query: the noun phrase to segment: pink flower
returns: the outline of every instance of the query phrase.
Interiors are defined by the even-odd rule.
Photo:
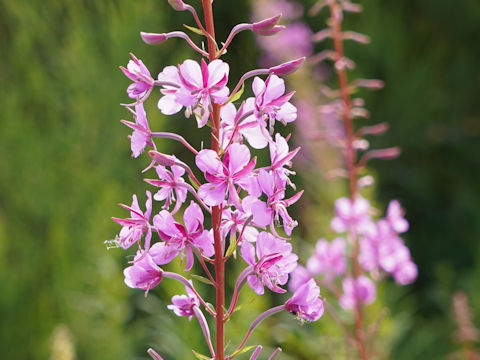
[[[270,75],[265,82],[258,77],[255,77],[252,84],[252,89],[255,95],[255,116],[260,123],[262,128],[266,127],[265,119],[269,119],[269,126],[270,132],[273,132],[273,128],[275,120],[281,121],[284,125],[295,120],[297,116],[297,109],[289,101],[295,92],[292,92],[284,95],[285,91],[285,85],[284,80],[275,75]]]
[[[160,187],[160,190],[152,197],[157,201],[165,201],[163,208],[166,209],[170,208],[171,203],[176,201],[176,204],[174,212],[185,202],[187,194],[187,189],[182,185],[186,184],[182,176],[186,173],[184,168],[176,165],[171,166],[171,172],[164,166],[159,165],[155,167],[159,180],[147,179],[146,181],[152,185]]]
[[[307,268],[312,275],[324,274],[327,281],[331,281],[334,277],[342,274],[345,272],[347,264],[346,257],[346,244],[344,238],[337,238],[330,242],[324,239],[319,240],[316,245],[316,249],[314,254],[307,262]]]
[[[371,304],[375,300],[376,296],[376,286],[371,279],[363,275],[355,279],[348,277],[343,280],[342,287],[344,292],[339,301],[340,306],[344,309],[354,309],[358,303],[365,305]]]
[[[285,184],[272,173],[264,170],[260,170],[257,177],[260,188],[268,196],[267,203],[257,200],[252,206],[252,212],[255,223],[261,226],[265,226],[270,225],[273,232],[274,230],[273,220],[278,222],[281,216],[285,233],[289,236],[298,223],[290,217],[287,211],[287,207],[295,203],[299,199],[303,192],[300,192],[288,199],[284,199],[285,193]]]
[[[138,251],[132,266],[128,267],[124,270],[125,282],[126,285],[131,288],[137,288],[146,290],[147,294],[149,290],[158,285],[161,281],[163,272],[161,268],[157,266],[149,254],[144,254],[140,251]]]
[[[360,239],[360,250],[359,259],[360,263],[365,270],[376,272],[382,270],[393,275],[398,284],[405,285],[414,281],[417,275],[417,266],[412,262],[409,249],[406,247],[403,241],[394,230],[388,220],[382,219],[377,222],[374,230]]]
[[[282,183],[287,183],[294,188],[296,188],[289,178],[289,175],[296,174],[290,170],[285,168],[285,166],[290,167],[292,166],[291,160],[293,159],[300,149],[300,147],[292,151],[289,151],[289,147],[286,139],[277,133],[275,137],[275,142],[270,142],[269,146],[271,163],[272,164],[270,168],[278,179],[280,179]]]
[[[242,241],[245,240],[249,242],[255,242],[258,236],[258,231],[255,227],[251,226],[245,226],[245,223],[249,216],[243,212],[239,210],[233,211],[229,208],[223,210],[222,215],[222,221],[221,226],[222,238],[226,239],[229,233],[230,235],[230,241],[232,241],[234,236],[238,233],[237,240],[237,244],[241,244]],[[242,232],[243,230],[243,234],[241,239],[238,238]],[[246,198],[251,198],[248,195],[243,201],[244,203]]]
[[[238,193],[234,185],[238,185],[247,190],[250,188],[252,172],[256,162],[256,158],[250,159],[250,151],[246,145],[234,143],[228,149],[222,161],[220,161],[216,152],[212,150],[202,150],[196,157],[196,163],[199,169],[204,172],[206,178],[208,183],[201,185],[198,191],[198,195],[204,200],[207,205],[216,206],[223,203],[228,192],[229,198],[229,202],[240,208]]]
[[[410,284],[415,281],[418,275],[418,269],[415,263],[411,260],[407,260],[399,264],[398,264],[393,273],[393,276],[396,282],[401,285],[406,285]]]
[[[152,235],[149,222],[152,208],[152,199],[151,192],[146,191],[147,199],[145,204],[146,210],[144,214],[138,205],[138,201],[136,195],[133,195],[132,205],[128,206],[121,204],[119,205],[130,211],[131,217],[129,218],[123,219],[112,217],[113,220],[123,226],[117,238],[118,243],[123,249],[127,249],[133,245],[136,242],[140,241],[146,231],[145,242],[145,249],[149,248],[151,237]]]
[[[212,103],[223,104],[228,100],[229,90],[226,85],[228,80],[229,67],[227,63],[217,59],[208,64],[202,59],[201,66],[196,61],[187,59],[177,69],[170,66],[165,68],[159,75],[158,80],[168,84],[163,86],[162,92],[165,96],[159,101],[158,106],[162,113],[167,114],[172,114],[178,112],[185,105],[188,114],[195,113],[199,127],[203,127],[206,123],[209,117]]]
[[[145,148],[148,144],[152,144],[151,139],[152,134],[150,130],[145,111],[142,103],[135,105],[135,112],[132,111],[135,119],[135,123],[127,121],[121,121],[126,125],[133,129],[133,133],[130,137],[131,143],[132,156],[136,158],[143,152]]]
[[[333,218],[331,224],[332,229],[338,233],[346,232],[348,229],[353,228],[359,233],[365,233],[372,229],[372,224],[369,213],[370,205],[366,199],[359,197],[352,202],[350,199],[343,197],[344,198],[337,199],[335,203],[335,209],[336,217]]]
[[[188,316],[188,321],[192,320],[193,316],[195,316],[194,309],[195,307],[199,307],[200,303],[197,297],[190,288],[186,287],[187,295],[176,295],[172,297],[172,304],[167,306],[167,308],[173,311],[176,315],[180,317],[184,316]]]
[[[297,315],[300,319],[310,321],[317,321],[323,315],[324,311],[323,301],[320,297],[320,289],[314,279],[310,279],[297,288],[293,295],[285,304],[286,310]]]
[[[312,274],[303,266],[299,264],[298,264],[296,268],[294,270],[290,275],[290,280],[288,284],[288,287],[291,292],[295,292],[300,286],[312,279]]]
[[[130,98],[137,99],[140,101],[144,101],[148,97],[152,90],[154,85],[154,81],[149,71],[146,67],[141,60],[137,59],[133,54],[130,54],[133,59],[128,62],[127,68],[121,67],[120,68],[126,76],[134,82],[127,89],[127,93]]]
[[[247,263],[252,266],[255,274],[247,276],[247,281],[250,286],[256,293],[260,295],[264,293],[264,285],[274,292],[282,293],[286,291],[278,286],[286,284],[288,280],[288,274],[294,270],[297,265],[298,256],[292,253],[292,246],[284,240],[276,238],[272,235],[266,232],[261,232],[257,238],[256,247],[256,254],[254,244],[247,242],[242,243],[241,252],[242,256]]]
[[[185,227],[176,222],[171,214],[167,211],[163,210],[153,218],[153,223],[161,238],[164,242],[155,243],[151,248],[149,253],[157,264],[161,265],[166,264],[173,260],[178,254],[186,255],[186,263],[185,271],[190,270],[194,262],[193,248],[199,249],[205,256],[209,257],[214,254],[213,243],[213,238],[210,232],[203,229],[204,216],[199,206],[192,201],[183,214]]]
[[[399,202],[395,200],[391,200],[389,204],[387,211],[386,219],[390,224],[393,230],[398,233],[402,233],[407,231],[409,227],[408,221],[404,219],[404,211],[401,206]]]
[[[259,123],[253,115],[254,102],[254,98],[250,98],[242,104],[238,112],[237,111],[233,103],[229,103],[223,106],[221,110],[221,120],[220,142],[225,150],[231,139],[232,135],[234,135],[234,138],[232,142],[241,142],[244,137],[252,147],[256,149],[261,149],[267,146],[268,142],[263,134]],[[235,136],[233,133],[236,126],[239,128],[235,131]],[[241,124],[237,125],[240,121],[241,119]],[[252,114],[247,116],[250,112]]]

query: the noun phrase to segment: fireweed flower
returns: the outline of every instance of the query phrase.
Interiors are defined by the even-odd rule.
[[[167,306],[167,308],[173,311],[178,317],[188,316],[188,319],[190,322],[195,315],[194,308],[197,307],[197,309],[200,305],[198,298],[189,287],[185,288],[187,295],[176,295],[172,297],[172,304]]]
[[[396,282],[402,285],[406,285],[413,282],[417,276],[417,268],[411,259],[410,251],[405,245],[403,241],[398,235],[397,230],[403,230],[409,225],[404,218],[398,216],[398,211],[393,216],[390,204],[386,219],[380,219],[371,229],[371,230],[360,239],[360,247],[359,262],[365,270],[376,274],[382,271],[389,273],[393,276]]]
[[[230,207],[222,212],[222,225],[221,223],[222,236],[226,239],[230,233],[230,243],[236,234],[242,234],[242,238],[237,238],[237,243],[240,245],[243,240],[250,242],[255,242],[258,236],[258,230],[253,226],[244,225],[249,217],[249,216],[243,212],[238,210],[232,210]],[[242,201],[245,202],[245,199]]]
[[[167,114],[173,114],[179,111],[183,106],[187,108],[187,118],[191,113],[195,113],[199,127],[205,126],[211,111],[211,103],[222,104],[228,100],[229,90],[226,84],[228,80],[229,68],[228,64],[220,60],[215,60],[208,64],[202,59],[201,66],[193,60],[188,59],[176,69],[170,66],[165,68],[158,76],[159,81],[167,83],[163,88],[162,92],[165,96],[159,101],[158,106],[162,113]]]
[[[270,75],[265,82],[260,77],[255,77],[252,84],[252,89],[255,96],[255,116],[263,128],[265,128],[266,124],[265,120],[269,119],[269,127],[270,133],[273,133],[273,129],[275,121],[279,121],[284,125],[295,120],[297,116],[297,109],[289,101],[295,92],[291,92],[285,95],[285,85],[284,80],[275,75]]]
[[[312,274],[303,266],[299,264],[298,264],[296,268],[294,270],[290,275],[290,279],[288,283],[288,287],[291,292],[295,292],[300,286],[312,279]]]
[[[161,268],[157,266],[157,265],[149,254],[144,254],[140,251],[138,251],[132,266],[128,267],[124,270],[125,283],[128,287],[146,290],[146,294],[151,289],[158,285],[161,281],[163,276],[163,272]]]
[[[299,224],[291,218],[287,211],[287,207],[295,203],[301,196],[303,192],[300,192],[288,199],[284,199],[285,195],[285,185],[272,172],[268,172],[264,170],[260,170],[257,177],[258,183],[262,191],[266,194],[268,198],[266,203],[262,201],[258,200],[252,205],[252,210],[254,221],[260,226],[265,226],[270,225],[272,232],[274,232],[274,221],[279,223],[280,216],[282,218],[284,231],[290,237],[292,230]]]
[[[274,142],[270,142],[269,147],[270,153],[271,165],[270,170],[272,170],[275,175],[281,183],[287,183],[295,188],[294,184],[290,180],[289,176],[296,173],[284,167],[291,167],[292,165],[291,161],[301,148],[298,148],[292,151],[289,151],[289,147],[286,139],[277,133]]]
[[[262,149],[268,145],[268,142],[263,135],[259,124],[253,114],[254,103],[253,98],[250,98],[242,104],[238,111],[233,103],[229,103],[223,106],[221,110],[221,117],[220,142],[225,150],[230,141],[239,142],[244,138],[254,149]],[[243,122],[239,123],[240,119]],[[235,138],[232,140],[232,136]],[[247,117],[242,120],[245,116]]]
[[[395,200],[391,200],[387,210],[387,214],[386,218],[393,230],[398,233],[402,233],[408,231],[409,225],[406,219],[404,219],[404,211],[401,206],[399,202]]]
[[[335,209],[336,217],[332,219],[331,225],[332,229],[338,233],[346,232],[350,228],[354,228],[357,232],[362,233],[369,231],[371,228],[372,224],[369,213],[370,205],[366,199],[359,197],[352,202],[350,199],[343,197],[344,198],[337,199],[335,203]]]
[[[149,179],[145,181],[151,184],[160,187],[160,190],[152,197],[157,201],[165,201],[163,208],[168,210],[172,202],[176,202],[174,213],[186,200],[187,190],[184,185],[186,184],[183,178],[185,172],[185,168],[175,165],[171,166],[171,171],[165,167],[160,165],[155,166],[155,167],[159,180]]]
[[[251,185],[252,170],[255,166],[256,158],[251,159],[250,151],[246,145],[234,143],[228,149],[222,161],[220,161],[216,152],[212,150],[202,150],[196,157],[196,163],[199,169],[204,172],[206,178],[208,183],[201,185],[198,191],[198,195],[204,200],[207,205],[215,206],[223,203],[228,192],[229,198],[229,202],[240,208],[238,194],[235,185],[239,185],[242,188],[248,190]]]
[[[346,259],[346,241],[342,238],[337,238],[331,242],[321,238],[317,243],[314,255],[307,260],[307,270],[313,275],[324,274],[326,280],[330,282],[335,277],[345,273],[347,264]]]
[[[147,199],[145,205],[146,209],[144,214],[141,209],[140,209],[136,195],[133,195],[132,204],[129,206],[121,204],[122,207],[130,211],[131,218],[125,218],[127,219],[111,218],[116,222],[123,226],[119,234],[116,238],[118,245],[125,249],[127,249],[135,243],[140,241],[146,231],[145,242],[145,248],[148,250],[152,234],[149,222],[152,209],[152,196],[150,191],[146,191]]]
[[[192,267],[194,262],[194,249],[200,250],[204,256],[210,257],[214,254],[213,243],[213,239],[211,233],[203,228],[204,217],[199,205],[192,201],[185,211],[183,216],[185,226],[176,222],[171,214],[165,210],[154,216],[153,221],[154,226],[163,242],[157,242],[151,248],[149,253],[157,264],[162,265],[169,263],[179,254],[186,257],[185,271],[189,271]]]
[[[154,85],[154,81],[149,71],[146,67],[141,60],[137,59],[133,54],[130,54],[133,60],[130,60],[127,66],[127,68],[121,67],[120,68],[123,72],[130,80],[135,81],[127,89],[127,93],[130,98],[135,99],[139,101],[144,101],[148,97],[152,90]]]
[[[272,235],[266,232],[261,232],[257,238],[256,247],[251,243],[247,242],[242,243],[241,252],[243,258],[247,263],[253,267],[254,274],[247,277],[247,281],[250,286],[256,293],[260,295],[264,293],[264,286],[267,286],[271,291],[281,293],[286,291],[277,285],[285,285],[288,280],[288,274],[294,270],[297,265],[298,256],[292,253],[292,245],[284,240],[276,238]]]
[[[295,290],[294,294],[285,304],[286,310],[298,316],[299,319],[310,321],[316,321],[324,314],[324,308],[323,301],[320,297],[320,290],[314,279],[310,279]]]
[[[364,305],[369,305],[375,300],[376,296],[376,286],[371,279],[367,277],[362,275],[355,279],[348,277],[344,279],[342,285],[343,291],[343,295],[340,297],[339,302],[340,306],[344,309],[354,309],[357,305],[358,302]]]
[[[152,144],[151,139],[152,134],[147,120],[146,113],[143,106],[143,102],[139,104],[135,105],[135,112],[133,112],[135,123],[127,121],[121,121],[126,125],[133,129],[131,137],[130,135],[132,156],[136,158],[142,153],[147,145]]]

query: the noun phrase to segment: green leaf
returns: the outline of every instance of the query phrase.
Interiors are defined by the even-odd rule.
[[[236,356],[244,353],[247,352],[256,347],[256,345],[250,345],[252,346],[248,346],[236,351],[231,355],[230,354],[230,358],[232,358]]]
[[[204,277],[197,275],[193,274],[189,274],[189,277],[193,279],[209,285],[212,285],[213,287],[213,283],[208,279]]]
[[[255,298],[252,298],[251,300],[247,302],[236,306],[233,312],[235,312],[239,311],[244,308],[247,307],[255,301]]]
[[[242,86],[239,91],[238,91],[230,96],[227,101],[226,104],[232,102],[237,101],[243,94],[245,87],[245,83],[243,83]]]
[[[237,243],[236,241],[236,237],[235,235],[230,239],[230,243],[226,253],[225,257],[229,258],[231,254],[235,251]]]
[[[192,351],[193,353],[197,359],[204,360],[210,360],[211,358],[197,352],[193,350]]]
[[[191,185],[192,185],[194,189],[198,191],[199,187],[199,186],[189,175],[188,177],[189,181]]]
[[[189,26],[185,24],[183,24],[184,27],[193,32],[199,35],[204,36],[205,36],[204,32],[200,29],[195,27]]]

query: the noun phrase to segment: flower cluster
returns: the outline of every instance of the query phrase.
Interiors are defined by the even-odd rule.
[[[290,285],[294,290],[303,282],[313,277],[319,276],[325,284],[332,284],[336,278],[342,278],[342,293],[338,300],[341,307],[345,309],[353,309],[357,302],[367,305],[375,301],[376,285],[372,279],[377,281],[382,279],[384,274],[391,274],[398,284],[405,285],[412,283],[416,278],[418,270],[411,258],[410,252],[399,235],[408,230],[408,222],[403,216],[403,211],[398,201],[392,200],[388,207],[386,217],[375,221],[370,214],[374,211],[366,199],[360,197],[352,201],[347,198],[340,198],[335,203],[335,216],[331,222],[331,229],[345,237],[336,237],[332,242],[322,239],[317,242],[314,253],[308,260],[305,268],[298,267],[295,271],[295,280]],[[360,248],[357,255],[359,264],[365,273],[370,274],[371,278],[364,275],[354,278],[347,275],[347,265],[352,255],[353,247],[348,245],[346,239],[354,233],[358,238]]]
[[[313,279],[318,280],[327,291],[326,300],[331,305],[337,302],[340,308],[353,313],[352,319],[355,323],[352,333],[353,343],[357,348],[359,358],[364,359],[370,358],[366,344],[370,341],[366,336],[363,308],[375,301],[378,283],[390,274],[398,285],[409,285],[417,278],[418,270],[407,247],[400,236],[410,228],[399,201],[391,201],[383,219],[362,194],[363,188],[373,184],[373,177],[367,174],[366,164],[373,159],[393,159],[400,154],[400,148],[370,149],[370,142],[364,137],[383,134],[389,127],[386,123],[369,126],[357,126],[357,121],[369,117],[369,113],[364,107],[364,100],[358,97],[359,88],[378,89],[383,87],[383,81],[371,79],[349,79],[348,71],[355,68],[355,63],[345,55],[343,42],[347,40],[367,44],[369,37],[360,33],[342,30],[342,21],[347,13],[361,11],[362,7],[348,0],[317,1],[308,13],[313,16],[325,8],[329,13],[328,27],[313,34],[308,25],[300,20],[304,9],[296,1],[272,0],[255,1],[253,18],[280,9],[294,25],[270,42],[258,36],[257,40],[263,50],[262,61],[266,63],[280,59],[294,51],[309,57],[309,66],[292,83],[301,81],[304,89],[302,98],[294,103],[298,108],[298,139],[307,150],[304,154],[308,159],[305,167],[317,176],[322,166],[328,173],[326,178],[342,177],[348,179],[348,195],[335,200],[335,214],[330,223],[330,228],[335,234],[332,241],[321,239],[317,242],[313,253],[304,266],[298,265],[291,275],[290,290],[304,293]],[[326,39],[332,39],[333,49],[326,48],[311,57],[314,42],[319,43]],[[307,77],[321,81],[319,88],[323,96],[315,97],[315,88],[308,88],[309,84],[304,82]],[[330,88],[326,84],[335,74],[337,78],[332,82],[339,88]],[[339,316],[333,316],[345,330],[349,329]],[[327,140],[329,147],[319,144],[318,139]],[[293,44],[287,49],[281,46],[284,41]],[[327,60],[333,62],[333,69],[325,64]],[[332,312],[339,308],[331,306]],[[318,164],[311,165],[318,158]]]
[[[224,359],[223,324],[233,313],[241,287],[245,282],[260,296],[266,289],[283,294],[290,275],[297,266],[298,256],[294,254],[289,238],[297,224],[287,209],[301,197],[302,191],[296,191],[292,178],[292,160],[299,149],[290,150],[287,138],[275,132],[278,123],[285,125],[296,120],[298,110],[290,101],[295,92],[287,92],[282,76],[296,70],[304,60],[298,59],[265,69],[252,70],[244,75],[233,89],[228,86],[230,66],[220,58],[235,35],[246,30],[265,35],[270,35],[284,29],[277,24],[280,15],[254,23],[236,25],[221,49],[199,19],[194,8],[180,0],[170,1],[174,10],[191,12],[200,30],[209,40],[209,53],[201,49],[184,33],[177,31],[165,34],[141,33],[143,40],[149,44],[160,43],[174,37],[183,39],[204,57],[199,61],[188,59],[176,66],[166,66],[154,79],[145,64],[133,55],[127,67],[121,69],[132,82],[127,89],[127,94],[135,103],[125,105],[134,117],[134,121],[121,121],[134,131],[130,135],[132,156],[137,157],[146,152],[150,158],[151,164],[146,170],[154,177],[144,180],[156,188],[156,193],[147,192],[146,210],[141,209],[135,194],[131,206],[120,205],[131,213],[129,218],[112,218],[123,227],[112,244],[127,250],[136,244],[136,256],[124,272],[126,286],[149,291],[166,278],[178,280],[186,286],[187,295],[175,295],[169,308],[178,316],[196,317],[200,323],[213,359]],[[198,150],[178,134],[152,131],[143,105],[154,93],[156,87],[161,92],[156,106],[163,115],[177,114],[183,109],[187,118],[194,116],[198,128],[210,127],[211,148]],[[323,303],[318,286],[312,281],[300,288],[286,303],[261,315],[258,321],[280,309],[290,311],[303,320],[316,321],[323,315]],[[166,267],[177,258],[183,263],[186,274],[194,270],[195,259],[217,291],[215,311],[197,292],[193,283],[182,275],[166,271]],[[246,267],[237,280],[230,308],[225,313],[223,301],[225,289],[225,265],[238,246]],[[187,164],[173,155],[158,152],[155,143],[157,138],[177,140],[195,155],[195,166]],[[216,318],[216,352],[212,345],[208,325],[203,315],[202,309]],[[269,148],[270,162],[263,166],[258,166],[256,157],[251,155],[251,148],[259,150]],[[243,89],[250,78],[254,96],[241,100]],[[189,205],[183,210],[183,221],[176,215],[185,203]],[[211,2],[203,1],[204,10],[211,6]],[[209,15],[206,11],[205,23],[210,26]]]

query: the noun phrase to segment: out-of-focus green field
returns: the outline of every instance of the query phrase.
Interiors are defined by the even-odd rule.
[[[120,229],[109,217],[126,215],[117,203],[129,203],[132,192],[142,196],[146,187],[140,173],[148,159],[131,160],[127,128],[118,121],[130,115],[118,105],[129,100],[124,92],[129,83],[117,66],[127,64],[131,51],[143,60],[155,75],[163,68],[192,56],[185,44],[176,38],[159,47],[148,46],[140,41],[139,32],[167,32],[191,23],[189,15],[172,11],[165,0],[47,0],[0,0],[0,358],[9,360],[132,359],[146,358],[145,349],[153,345],[168,359],[192,359],[191,348],[206,353],[196,322],[177,318],[165,308],[171,295],[182,289],[166,281],[145,300],[142,292],[129,289],[124,285],[122,271],[127,261],[123,250],[106,250],[103,240],[112,239]],[[405,238],[420,269],[418,282],[402,290],[389,283],[381,289],[380,303],[391,307],[385,329],[391,359],[441,359],[459,348],[452,337],[456,327],[451,314],[451,298],[454,290],[464,290],[469,297],[474,319],[480,325],[480,291],[478,287],[480,250],[480,46],[478,40],[480,13],[480,2],[472,0],[457,2],[445,0],[364,0],[365,13],[347,17],[346,26],[371,36],[372,42],[369,46],[348,45],[346,51],[357,63],[356,76],[382,78],[388,86],[377,94],[362,93],[372,114],[372,122],[387,121],[392,126],[389,134],[373,141],[375,146],[402,146],[403,156],[392,162],[372,162],[372,168],[377,178],[377,204],[385,204],[390,198],[398,198],[406,208],[411,229]],[[339,333],[329,322],[301,327],[286,313],[263,324],[258,331],[257,342],[284,347],[283,359],[324,359],[331,343],[326,335]],[[232,62],[231,80],[256,66],[257,51],[251,33],[236,39],[226,58]],[[249,2],[215,1],[218,38],[223,38],[235,23],[249,21]],[[203,133],[181,116],[166,119],[151,110],[149,120],[153,129],[181,132],[198,143]],[[242,327],[228,333],[236,343],[256,311],[280,299],[263,296],[233,321]],[[308,254],[316,237],[300,219],[301,228],[294,242],[301,253]],[[166,142],[163,149],[167,152],[180,152],[179,146]],[[316,31],[324,27],[317,19],[306,19]],[[332,213],[318,213],[318,217],[327,222]],[[146,106],[153,111],[156,101],[151,98]],[[254,296],[246,292],[244,301]]]

